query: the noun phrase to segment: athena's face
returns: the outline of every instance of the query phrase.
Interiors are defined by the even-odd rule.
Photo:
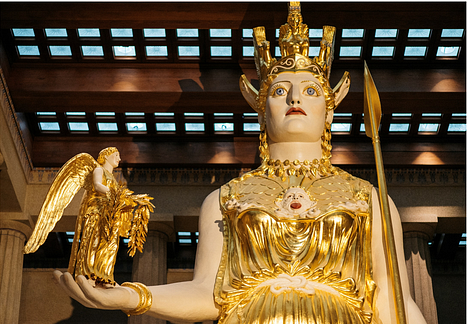
[[[303,189],[299,188],[292,188],[287,190],[282,201],[282,206],[281,206],[283,210],[287,210],[293,214],[301,214],[307,210],[311,207],[312,203],[308,195]]]
[[[326,107],[324,92],[318,80],[309,72],[287,72],[285,73],[280,73],[273,82],[270,87],[266,104],[266,123],[269,139],[274,142],[315,142],[320,141],[325,125]]]

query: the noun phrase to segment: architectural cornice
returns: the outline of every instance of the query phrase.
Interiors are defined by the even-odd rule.
[[[126,182],[130,187],[135,186],[204,186],[208,185],[219,186],[251,170],[248,168],[156,168],[125,168],[123,169],[117,169],[113,172],[118,181]],[[411,168],[386,168],[385,173],[388,186],[465,186],[466,173],[464,168],[438,168],[415,167]],[[31,173],[30,184],[51,184],[55,176],[58,172],[60,168],[35,168]],[[366,180],[377,186],[376,169],[372,168],[342,168],[346,171],[355,176]]]

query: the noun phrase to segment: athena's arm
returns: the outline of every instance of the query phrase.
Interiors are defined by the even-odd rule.
[[[201,208],[199,224],[199,241],[196,254],[196,260],[193,281],[150,287],[153,294],[153,306],[147,314],[169,320],[175,322],[179,321],[198,322],[209,320],[215,320],[218,316],[218,310],[215,305],[213,291],[218,268],[222,252],[223,236],[221,229],[222,219],[219,204],[219,192],[217,189],[206,198]]]
[[[372,210],[373,214],[372,253],[372,259],[374,280],[377,284],[376,297],[376,307],[377,311],[376,316],[380,319],[383,324],[389,324],[396,323],[396,318],[391,278],[388,272],[387,259],[387,252],[385,248],[381,215],[377,190],[373,189],[372,196],[373,207]],[[427,324],[418,307],[412,298],[410,292],[407,272],[405,261],[403,245],[403,236],[401,222],[399,214],[395,205],[391,199],[389,199],[390,209],[398,262],[406,314],[407,324]]]

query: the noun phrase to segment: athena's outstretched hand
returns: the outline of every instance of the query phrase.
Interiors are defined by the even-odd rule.
[[[71,274],[67,272],[63,273],[55,269],[54,274],[54,278],[58,284],[62,287],[68,295],[83,305],[90,308],[112,310],[129,310],[133,309],[138,305],[139,297],[137,293],[133,289],[116,285],[118,286],[108,288],[102,287],[93,287],[84,276],[78,276],[76,282],[73,278]]]

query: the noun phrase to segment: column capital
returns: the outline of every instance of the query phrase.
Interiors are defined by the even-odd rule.
[[[2,305],[2,310],[0,313],[0,323],[8,323],[17,324],[19,321],[21,293],[22,272],[23,264],[23,250],[25,240],[31,235],[32,231],[28,225],[17,221],[9,220],[0,220],[0,271],[2,278],[0,281],[0,305]]]
[[[28,239],[31,235],[33,230],[30,226],[18,221],[10,220],[0,220],[0,231],[3,230],[7,229],[12,230],[19,232],[25,236],[25,239]]]
[[[417,304],[426,320],[427,324],[438,324],[437,316],[436,305],[433,293],[431,270],[430,250],[428,246],[428,242],[432,237],[437,223],[414,223],[404,223],[404,244],[405,264],[407,269],[409,288],[412,296],[416,304]]]
[[[438,222],[411,222],[409,223],[402,223],[403,230],[403,234],[404,238],[407,237],[412,237],[416,236],[420,237],[420,235],[424,236],[424,239],[428,240],[432,239],[436,229],[437,223]]]

